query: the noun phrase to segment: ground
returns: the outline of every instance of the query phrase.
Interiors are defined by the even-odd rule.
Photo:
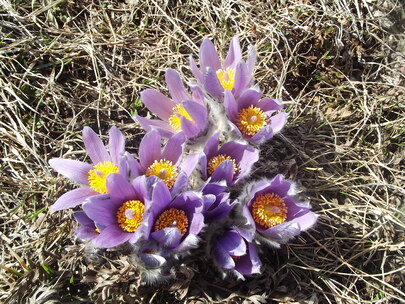
[[[397,303],[404,301],[404,154],[404,71],[404,5],[401,1],[353,0],[329,0],[175,1],[148,0],[142,1],[0,0],[0,62],[1,218],[0,301],[7,303]],[[167,93],[163,74],[168,67],[179,70],[186,81],[192,77],[188,65],[188,54],[198,57],[198,48],[203,38],[210,37],[223,55],[233,35],[239,35],[244,52],[251,43],[259,54],[254,76],[264,94],[283,101],[289,114],[288,126],[261,149],[261,160],[250,179],[282,173],[296,181],[301,197],[310,201],[320,218],[315,227],[278,250],[263,248],[261,254],[264,265],[261,274],[239,281],[232,279],[223,280],[203,250],[198,250],[174,270],[175,279],[167,284],[152,286],[143,284],[138,270],[125,254],[125,248],[103,252],[93,250],[72,236],[77,225],[70,211],[51,212],[49,208],[58,197],[75,186],[51,169],[47,161],[54,157],[87,160],[80,135],[83,126],[90,126],[104,136],[112,125],[119,127],[126,136],[129,151],[135,153],[144,132],[131,117],[136,113],[147,114],[139,98],[142,89],[155,88]]]

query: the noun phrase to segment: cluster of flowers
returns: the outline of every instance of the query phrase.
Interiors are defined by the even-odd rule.
[[[63,194],[52,207],[53,211],[82,206],[82,211],[73,212],[79,226],[75,233],[78,238],[89,239],[94,246],[101,248],[111,248],[125,243],[130,245],[138,265],[156,277],[168,276],[172,266],[202,243],[206,246],[206,250],[223,274],[231,273],[242,279],[247,275],[260,272],[261,264],[257,246],[264,244],[277,247],[315,224],[317,217],[310,209],[309,203],[295,201],[294,185],[279,174],[272,179],[263,179],[247,183],[239,183],[249,175],[253,165],[259,160],[259,146],[282,129],[288,119],[282,104],[270,98],[264,97],[253,81],[253,73],[256,57],[253,47],[249,47],[247,62],[243,61],[238,37],[233,37],[227,56],[222,64],[212,42],[206,38],[202,43],[199,56],[199,68],[190,55],[190,65],[196,81],[185,87],[178,73],[170,68],[166,73],[166,83],[172,99],[155,90],[147,89],[141,93],[141,98],[146,107],[160,119],[150,119],[136,115],[135,118],[147,132],[141,141],[137,158],[125,151],[125,138],[115,126],[110,129],[108,149],[90,127],[83,128],[83,141],[92,164],[62,158],[50,159],[50,166],[61,174],[81,184],[81,187]],[[239,195],[235,200],[230,198],[230,188],[243,184],[237,188]]]

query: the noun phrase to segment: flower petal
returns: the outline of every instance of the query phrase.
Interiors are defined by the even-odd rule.
[[[263,112],[275,111],[280,110],[283,108],[283,104],[279,102],[276,100],[266,97],[265,97],[258,102],[258,106],[262,109]]]
[[[186,156],[184,160],[180,166],[180,170],[183,172],[184,172],[189,176],[191,175],[199,161],[200,157],[199,153],[194,153]]]
[[[176,105],[176,103],[158,91],[151,89],[147,89],[141,92],[141,100],[149,110],[163,120],[167,121],[173,113],[173,109]]]
[[[93,220],[96,224],[100,224],[104,226],[107,226],[118,223],[117,222],[116,214],[119,208],[126,201],[117,201],[110,198],[108,194],[101,195],[97,195],[90,198],[83,205],[83,209],[89,218]]]
[[[193,74],[196,79],[201,83],[203,83],[203,76],[201,72],[198,68],[195,62],[195,61],[191,55],[189,57],[190,66]]]
[[[127,201],[137,199],[142,199],[138,197],[137,198],[137,194],[133,187],[127,180],[124,176],[118,173],[112,173],[107,176],[106,185],[108,190],[108,194],[111,196],[116,198],[124,202]]]
[[[122,156],[125,151],[125,140],[123,135],[119,129],[117,127],[113,126],[109,131],[109,150],[112,162],[117,165],[119,164],[120,157]]]
[[[208,120],[207,119],[207,109],[203,106],[197,103],[192,101],[187,100],[183,102],[183,105],[185,109],[190,116],[195,122],[195,123],[200,130],[204,130],[206,128]]]
[[[220,243],[222,247],[225,250],[231,255],[237,256],[241,256],[245,254],[247,249],[245,240],[241,237],[239,233],[233,230],[231,230],[224,233],[224,234],[220,239]]]
[[[242,55],[239,40],[237,36],[234,36],[231,41],[227,55],[224,62],[224,68],[230,68],[235,69],[236,66],[238,62],[242,59]]]
[[[190,99],[190,96],[186,91],[182,81],[179,75],[176,71],[168,68],[165,74],[165,79],[171,96],[173,100],[177,103],[181,103],[182,101]]]
[[[256,52],[253,46],[249,45],[248,50],[248,55],[247,64],[248,72],[251,74],[249,75],[253,75],[253,73],[257,57]]]
[[[204,151],[203,151],[207,158],[207,161],[216,155],[217,155],[217,152],[219,143],[219,139],[220,131],[217,132],[209,138],[204,148]]]
[[[256,249],[252,243],[248,243],[248,254],[247,254],[243,256],[239,259],[238,260],[234,269],[244,275],[250,275],[256,273],[260,273],[260,269],[262,264],[258,255]]]
[[[214,182],[224,180],[226,181],[228,185],[231,185],[232,183],[233,178],[234,174],[234,169],[233,162],[230,160],[223,160],[217,167],[213,173],[210,179]]]
[[[180,158],[183,153],[185,140],[185,136],[183,132],[179,132],[174,135],[170,138],[169,139],[162,153],[162,158],[163,158],[170,161],[174,164],[177,165]]]
[[[72,190],[65,193],[61,196],[59,198],[50,208],[54,211],[61,210],[65,209],[72,208],[83,203],[85,199],[98,194],[98,193],[88,187],[83,187],[76,189]]]
[[[153,185],[152,195],[152,199],[153,205],[152,211],[155,216],[160,215],[167,207],[170,204],[171,200],[171,195],[167,186],[160,180]]]
[[[93,166],[89,164],[80,161],[60,158],[54,158],[49,160],[50,166],[59,173],[70,179],[82,184],[86,185],[90,184],[88,182],[89,171],[93,169]]]
[[[130,239],[132,237],[133,233],[126,232],[121,228],[117,225],[111,225],[102,230],[99,236],[95,238],[92,242],[96,247],[107,248],[115,247],[116,246],[124,243]]]
[[[301,231],[304,231],[312,227],[316,222],[318,218],[318,215],[310,211],[305,214],[296,218],[292,219],[292,222],[298,223]]]
[[[295,222],[286,222],[264,230],[257,227],[257,230],[264,235],[273,239],[277,240],[278,242],[283,244],[286,243],[292,238],[296,236],[301,232],[299,224]]]
[[[270,124],[273,130],[274,135],[275,134],[279,132],[283,128],[286,123],[288,117],[287,113],[283,112],[280,113],[275,115],[270,118]]]
[[[198,135],[199,134],[201,130],[197,127],[197,125],[183,116],[180,119],[181,128],[187,138],[191,138]]]
[[[210,67],[215,71],[221,68],[220,60],[213,44],[210,39],[204,39],[204,40],[201,45],[200,50],[199,59],[200,57],[200,67],[202,71],[205,71],[207,67]]]
[[[156,130],[152,130],[145,135],[141,141],[139,148],[139,154],[140,164],[145,171],[155,160],[159,161],[161,158],[161,137]]]
[[[222,99],[224,90],[216,74],[215,70],[208,68],[208,69],[204,74],[204,87],[208,93],[217,98],[218,98]]]
[[[138,122],[144,130],[148,132],[154,129],[156,129],[162,137],[170,138],[175,132],[175,130],[165,121],[153,119],[150,119],[144,118],[136,114],[133,118],[138,121]]]
[[[172,249],[176,248],[179,244],[180,244],[182,236],[180,232],[177,228],[173,227],[168,227],[170,228],[165,228],[161,230],[155,231],[151,233],[151,237],[161,244],[163,246]]]
[[[238,107],[238,111],[240,111],[242,109],[250,107],[251,105],[255,107],[257,106],[258,102],[262,95],[262,93],[261,92],[254,89],[248,89],[240,96],[237,102]]]
[[[237,65],[235,71],[235,75],[234,86],[232,90],[232,93],[236,96],[238,96],[244,91],[251,81],[251,76],[248,70],[246,63],[242,61],[240,61]]]
[[[224,104],[227,116],[228,116],[231,121],[236,121],[238,113],[238,105],[236,101],[234,96],[230,90],[225,90],[224,97]]]
[[[101,162],[107,161],[111,161],[110,155],[108,153],[104,145],[101,140],[97,135],[91,128],[87,126],[83,128],[83,141],[86,148],[88,154],[94,164],[97,164]]]
[[[184,172],[180,172],[180,173],[177,177],[175,182],[173,186],[170,190],[172,197],[174,197],[184,190],[187,186],[189,182],[189,179],[186,173]]]
[[[222,248],[221,243],[217,240],[214,253],[215,258],[218,265],[226,269],[233,269],[235,266],[235,261],[234,261],[226,250]]]

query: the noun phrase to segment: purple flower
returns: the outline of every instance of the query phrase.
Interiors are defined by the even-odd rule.
[[[202,188],[203,200],[203,212],[204,218],[206,222],[215,222],[220,220],[227,216],[232,209],[238,202],[235,200],[231,202],[229,198],[229,193],[224,192],[227,187],[223,184],[217,183],[208,183]]]
[[[285,125],[287,118],[287,114],[283,112],[272,116],[273,113],[283,108],[283,105],[272,99],[266,97],[261,99],[262,93],[253,89],[249,89],[242,94],[237,101],[232,93],[228,90],[225,91],[225,96],[224,103],[227,116],[232,125],[233,128],[238,135],[248,141],[255,144],[260,144],[267,140],[271,139],[273,135],[280,131]]]
[[[159,130],[160,134],[165,137],[170,137],[178,132],[183,131],[187,138],[192,138],[197,136],[206,129],[208,120],[207,115],[207,110],[201,90],[197,87],[192,87],[194,95],[190,95],[185,89],[178,73],[174,70],[168,69],[166,72],[166,82],[172,99],[170,99],[158,91],[151,89],[144,90],[141,94],[142,101],[151,112],[158,116],[161,120],[143,118],[138,115],[134,117],[147,132],[153,129]]]
[[[108,194],[97,195],[88,198],[83,205],[83,209],[89,218],[94,221],[96,226],[104,227],[98,236],[92,240],[93,244],[98,247],[107,248],[113,247],[128,241],[135,244],[142,236],[147,228],[148,219],[147,212],[151,205],[145,176],[141,176],[134,179],[131,183],[127,181],[125,177],[119,174],[113,173],[108,176],[107,181]]]
[[[189,154],[183,159],[185,137],[183,132],[178,133],[170,137],[162,151],[161,146],[161,136],[157,130],[150,130],[143,138],[140,144],[139,151],[139,161],[129,158],[131,161],[127,163],[129,168],[124,170],[131,172],[136,176],[142,175],[151,176],[155,176],[162,180],[170,190],[173,196],[185,188],[188,184],[188,178],[197,164],[198,160],[198,154]]]
[[[246,202],[244,209],[244,214],[247,218],[249,223],[258,233],[259,238],[264,241],[269,240],[270,243],[276,246],[285,243],[290,239],[313,226],[318,218],[316,214],[310,211],[310,204],[298,202],[292,198],[295,193],[291,182],[284,180],[284,176],[280,174],[271,180],[265,179],[247,186],[244,194],[240,199],[241,203]]]
[[[112,127],[109,131],[109,153],[100,139],[90,127],[84,127],[83,132],[83,141],[89,156],[93,164],[84,163],[80,161],[60,158],[54,158],[49,161],[51,167],[61,174],[81,184],[81,188],[76,189],[69,191],[61,196],[51,207],[54,210],[60,210],[74,207],[82,203],[87,198],[98,194],[107,192],[106,181],[107,176],[111,173],[116,173],[121,172],[119,163],[121,155],[124,153],[125,145],[125,141],[123,135],[116,127]]]
[[[98,236],[100,232],[100,229],[95,225],[94,221],[89,218],[85,213],[86,212],[79,211],[81,212],[74,212],[73,214],[77,222],[81,225],[76,229],[75,234],[78,238],[83,239],[92,239]]]
[[[259,151],[244,144],[232,141],[226,143],[219,148],[219,132],[216,132],[207,142],[204,148],[204,152],[200,158],[200,164],[203,181],[209,178],[210,182],[225,180],[228,186],[232,185],[247,176],[250,172],[253,165],[259,158]]]
[[[236,227],[228,227],[223,230],[221,234],[214,239],[214,252],[213,252],[215,261],[220,267],[228,270],[235,274],[240,279],[244,279],[244,275],[251,275],[256,273],[260,273],[260,269],[262,264],[255,247],[253,243],[243,234],[243,230]]]
[[[171,250],[174,252],[179,253],[186,251],[196,246],[199,240],[197,236],[200,232],[204,224],[204,220],[202,212],[203,207],[201,197],[191,191],[182,193],[173,200],[171,195],[166,185],[162,181],[157,181],[154,186],[154,190],[152,195],[153,207],[150,214],[148,224],[148,231],[146,238],[155,240],[162,246]]]
[[[234,36],[232,40],[225,60],[222,65],[221,62],[213,44],[209,39],[204,39],[203,43],[201,44],[199,58],[200,67],[199,69],[191,55],[190,58],[190,64],[192,72],[197,79],[199,83],[203,84],[204,88],[212,95],[217,98],[223,98],[224,90],[229,89],[235,96],[239,96],[253,81],[253,71],[256,59],[256,53],[253,47],[249,46],[247,63],[242,60],[242,54],[239,42],[238,37]]]

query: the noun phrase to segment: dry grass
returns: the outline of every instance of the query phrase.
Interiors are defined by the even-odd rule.
[[[130,0],[126,1],[0,0],[0,62],[1,218],[0,301],[7,303],[211,303],[397,303],[405,300],[404,255],[404,106],[404,7],[401,1],[354,0],[236,1],[229,0],[191,1]],[[70,211],[50,213],[49,207],[57,197],[73,186],[49,168],[47,161],[53,157],[86,159],[79,132],[86,124],[105,134],[110,125],[116,125],[126,134],[131,152],[136,152],[137,143],[143,132],[131,118],[133,111],[146,112],[139,103],[140,90],[153,87],[165,91],[164,71],[171,66],[189,76],[186,55],[198,53],[198,46],[204,37],[210,37],[225,52],[229,39],[237,33],[245,49],[249,43],[255,44],[259,57],[256,77],[263,91],[286,102],[290,113],[290,123],[283,133],[264,147],[255,175],[273,175],[280,172],[296,180],[320,217],[318,226],[278,251],[263,249],[263,274],[240,282],[220,280],[200,251],[177,269],[176,280],[165,286],[147,287],[140,283],[139,274],[127,257],[114,251],[94,252],[70,237],[76,226]]]

